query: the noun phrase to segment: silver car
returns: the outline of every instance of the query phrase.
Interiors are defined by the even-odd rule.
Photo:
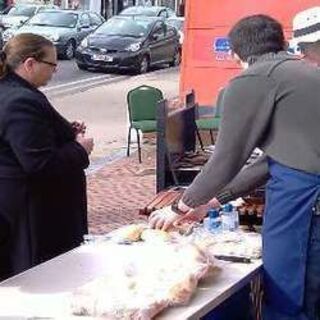
[[[12,6],[5,15],[2,15],[0,28],[4,30],[10,28],[15,28],[19,27],[26,21],[31,17],[40,12],[49,9],[57,9],[58,7],[54,5],[46,5],[26,4],[19,4]]]
[[[175,16],[175,12],[170,8],[163,6],[132,6],[122,10],[119,14],[119,15],[124,16],[147,16],[160,17],[164,19]]]
[[[72,59],[75,53],[75,49],[86,36],[97,28],[101,24],[106,20],[95,12],[86,11],[66,10],[47,10],[47,11],[39,13],[34,16],[26,22],[23,26],[16,30],[8,29],[3,34],[3,39],[6,43],[13,35],[24,33],[32,33],[44,36],[52,41],[56,47],[59,57],[66,59]]]

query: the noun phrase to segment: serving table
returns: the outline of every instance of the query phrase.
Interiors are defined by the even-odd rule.
[[[0,320],[55,319],[64,320],[91,320],[91,317],[67,316],[69,305],[68,298],[73,290],[91,280],[95,277],[103,274],[112,258],[97,252],[88,245],[84,245],[37,266],[0,283]],[[238,263],[224,262],[212,275],[201,281],[191,301],[187,306],[173,307],[167,308],[155,318],[161,320],[197,319],[205,315],[246,285],[259,275],[262,263],[259,259],[251,263]]]

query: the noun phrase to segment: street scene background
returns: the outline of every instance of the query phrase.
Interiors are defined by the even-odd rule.
[[[163,91],[165,98],[170,99],[177,98],[179,86],[179,72],[178,68],[168,68],[158,69],[143,75],[133,76],[122,74],[89,73],[78,69],[73,61],[59,61],[58,69],[49,86],[43,89],[56,109],[69,120],[81,120],[85,122],[87,126],[87,135],[95,137],[95,148],[91,156],[92,163],[112,153],[126,149],[128,124],[128,110],[126,98],[128,91],[140,85],[145,84],[157,87]]]
[[[138,162],[137,144],[133,141],[130,158],[126,156],[128,125],[128,110],[126,98],[128,91],[142,84],[154,86],[160,89],[163,93],[165,98],[174,103],[178,103],[179,81],[179,68],[160,67],[142,75],[134,75],[111,73],[88,72],[79,70],[76,66],[74,61],[60,61],[57,71],[52,80],[43,90],[57,110],[70,121],[77,120],[85,121],[87,128],[87,135],[94,137],[95,146],[93,152],[90,156],[91,164],[87,171],[88,214],[89,230],[90,234],[103,234],[126,224],[143,220],[145,217],[139,215],[139,210],[143,208],[152,200],[156,193],[155,186],[155,151],[154,136],[150,139],[143,139],[142,152],[142,164]]]

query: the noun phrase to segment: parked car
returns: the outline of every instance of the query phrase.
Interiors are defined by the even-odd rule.
[[[169,18],[170,17],[175,16],[175,12],[171,9],[167,7],[161,6],[131,6],[121,11],[120,14],[122,16],[146,16],[161,17],[165,19]]]
[[[13,6],[14,5],[11,5],[7,6],[4,10],[0,11],[0,30],[3,29],[2,23],[2,19],[5,15],[6,16]]]
[[[3,35],[3,39],[6,43],[13,35],[24,33],[32,33],[41,35],[51,40],[55,44],[59,56],[66,59],[72,59],[74,56],[76,48],[85,37],[105,21],[100,15],[94,12],[69,10],[51,10],[43,12],[37,14],[27,21],[23,26],[16,30],[6,30]]]
[[[10,28],[16,28],[20,27],[23,23],[33,16],[39,12],[49,9],[55,9],[59,8],[53,5],[45,5],[23,4],[19,4],[13,6],[7,10],[6,14],[2,15],[1,18],[1,28],[4,30]]]
[[[96,68],[133,70],[138,73],[142,73],[147,72],[150,66],[159,64],[168,63],[172,66],[179,65],[181,55],[178,35],[175,28],[167,26],[161,18],[143,17],[137,17],[129,18],[120,16],[116,16],[106,22],[95,31],[82,41],[76,52],[76,63],[80,69]]]
[[[12,9],[10,8],[14,7],[14,5],[10,5],[8,6],[0,12],[0,17],[4,15],[8,14],[8,12]]]
[[[11,9],[12,7],[13,9],[14,5],[10,5],[8,6],[3,10],[0,12],[0,33],[5,30],[3,23],[2,25],[2,20],[4,16],[6,16]]]
[[[180,17],[174,16],[176,17],[171,17],[166,20],[167,24],[171,26],[176,28],[178,32],[180,38],[179,40],[181,45],[183,44],[184,36],[184,17]]]

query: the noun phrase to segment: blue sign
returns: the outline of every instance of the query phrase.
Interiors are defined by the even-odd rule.
[[[229,53],[231,49],[230,42],[229,38],[227,37],[219,37],[214,39],[214,52],[217,53]]]

